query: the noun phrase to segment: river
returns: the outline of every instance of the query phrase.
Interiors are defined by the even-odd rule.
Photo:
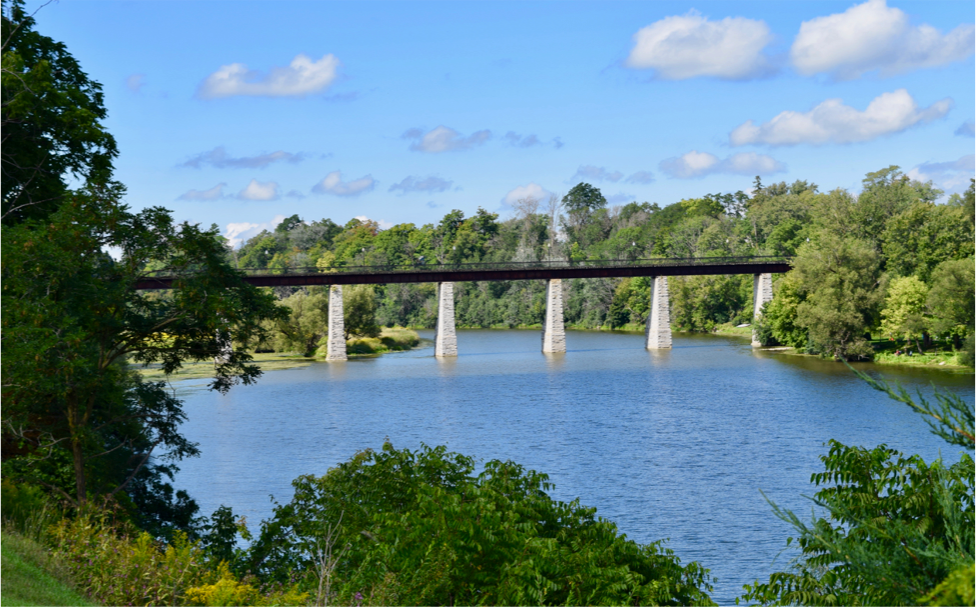
[[[342,363],[326,363],[266,373],[255,386],[236,387],[225,397],[202,388],[198,379],[175,383],[189,418],[182,428],[187,438],[200,444],[203,456],[182,462],[176,485],[189,491],[206,515],[222,504],[247,517],[252,531],[272,512],[271,495],[282,504],[291,498],[291,480],[302,474],[320,475],[363,448],[379,448],[387,436],[396,448],[440,445],[480,460],[510,459],[551,476],[554,499],[579,500],[613,522],[630,538],[643,543],[665,538],[683,562],[700,561],[715,576],[713,599],[725,606],[742,593],[742,586],[787,566],[790,554],[781,552],[792,528],[775,517],[761,494],[808,519],[815,487],[809,482],[831,437],[845,444],[872,447],[882,444],[932,460],[940,454],[955,461],[958,451],[930,433],[922,417],[867,386],[841,364],[753,349],[745,338],[676,334],[672,351],[647,352],[640,334],[568,331],[566,355],[542,355],[539,331],[458,331],[458,359],[434,359],[432,347]],[[933,384],[974,401],[973,375],[865,364],[864,368],[931,395]]]

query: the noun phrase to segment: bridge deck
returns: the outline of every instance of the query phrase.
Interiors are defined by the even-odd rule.
[[[566,261],[492,264],[477,264],[414,266],[371,266],[349,267],[326,273],[310,268],[308,272],[250,274],[245,277],[245,282],[261,287],[440,282],[565,279],[578,278],[698,275],[717,275],[781,273],[791,270],[790,259],[782,257],[749,257],[745,258],[715,258],[639,260],[632,262],[620,260],[595,262],[591,261],[572,264]],[[172,276],[152,276],[137,282],[136,289],[170,289],[177,278]]]

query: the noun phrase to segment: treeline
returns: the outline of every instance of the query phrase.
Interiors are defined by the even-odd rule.
[[[480,209],[470,218],[455,209],[436,224],[401,224],[382,230],[375,221],[354,219],[341,226],[329,219],[306,222],[296,215],[246,241],[232,256],[237,267],[287,272],[312,267],[324,272],[351,266],[444,264],[773,255],[795,257],[795,270],[774,280],[774,301],[767,305],[759,330],[764,344],[783,344],[842,359],[872,357],[871,336],[909,341],[921,350],[937,335],[959,349],[973,332],[973,278],[974,198],[972,185],[964,195],[953,194],[944,205],[935,202],[943,194],[930,183],[914,181],[893,166],[866,175],[859,194],[837,189],[824,193],[809,181],[763,185],[758,177],[751,195],[741,192],[709,195],[664,206],[637,202],[611,207],[597,188],[582,182],[561,199],[553,197],[543,209],[538,200],[519,200],[513,217],[500,221],[497,214]],[[672,326],[679,331],[713,331],[718,325],[752,323],[752,276],[696,276],[670,278]],[[598,278],[565,282],[564,309],[567,325],[580,328],[636,328],[647,320],[650,284],[647,278]],[[512,327],[540,325],[545,311],[545,285],[540,281],[463,282],[456,285],[456,320],[460,327]],[[433,284],[390,284],[374,288],[377,324],[432,328],[437,318]],[[297,289],[284,288],[277,293],[287,304]]]

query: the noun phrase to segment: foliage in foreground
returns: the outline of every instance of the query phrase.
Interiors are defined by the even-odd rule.
[[[263,578],[285,581],[290,572],[303,572],[314,595],[334,603],[411,604],[649,604],[672,605],[710,604],[708,571],[695,562],[682,566],[679,559],[657,542],[643,546],[625,538],[611,521],[595,518],[595,509],[553,500],[544,492],[551,488],[546,476],[510,462],[490,461],[480,475],[473,476],[474,460],[441,448],[422,447],[421,451],[397,450],[387,442],[380,452],[364,451],[321,477],[303,476],[295,480],[293,501],[276,507],[274,517],[264,523],[246,561],[235,566],[250,569]]]
[[[974,410],[954,394],[937,394],[934,405],[919,395],[917,404],[906,392],[860,374],[872,386],[927,417],[933,432],[951,444],[968,448],[957,463],[946,465],[940,458],[928,465],[919,455],[908,456],[882,445],[872,449],[846,446],[832,440],[828,454],[821,457],[826,469],[813,475],[811,481],[821,488],[812,500],[829,513],[826,518],[816,517],[807,525],[793,513],[773,505],[775,514],[795,527],[801,552],[790,571],[773,573],[767,581],[746,586],[745,600],[766,604],[851,605],[973,604],[972,566],[976,549],[974,537]],[[968,582],[960,584],[968,571]]]
[[[71,587],[69,574],[58,567],[44,546],[24,536],[10,528],[4,528],[2,535],[2,564],[3,594],[0,604],[24,606],[42,605],[87,606],[92,604]]]

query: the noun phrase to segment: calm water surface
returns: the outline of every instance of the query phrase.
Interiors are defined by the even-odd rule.
[[[713,599],[722,605],[732,603],[744,585],[786,566],[791,555],[781,552],[791,528],[774,516],[761,494],[802,514],[810,512],[811,474],[822,469],[819,459],[829,438],[850,445],[875,446],[882,443],[932,460],[940,454],[956,460],[958,451],[931,434],[921,417],[866,386],[843,366],[808,358],[753,351],[746,339],[676,335],[672,351],[645,352],[641,335],[569,331],[566,355],[542,355],[539,331],[458,331],[459,357],[455,360],[435,360],[432,348],[343,363],[317,363],[308,367],[267,373],[256,386],[235,388],[225,397],[187,382],[177,384],[190,418],[183,428],[187,438],[200,444],[203,457],[183,462],[176,485],[189,491],[207,515],[223,503],[249,518],[252,531],[272,513],[271,494],[281,503],[291,499],[291,480],[302,474],[320,475],[365,447],[379,448],[387,436],[397,448],[446,444],[450,449],[481,460],[508,459],[549,474],[556,487],[552,497],[595,507],[632,539],[644,543],[665,538],[683,562],[698,560],[716,577]],[[889,367],[869,367],[909,387],[931,395],[931,383],[974,401],[973,376]]]

